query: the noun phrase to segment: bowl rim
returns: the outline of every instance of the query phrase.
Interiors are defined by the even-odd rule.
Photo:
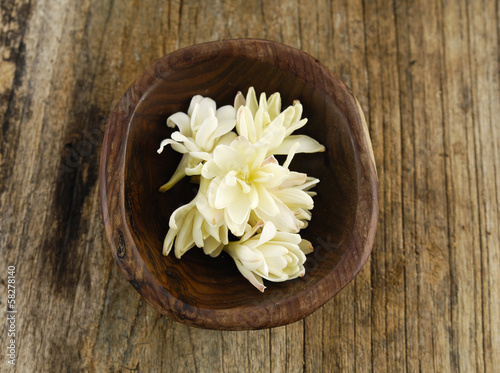
[[[373,247],[378,220],[378,180],[370,137],[362,109],[350,90],[336,75],[315,58],[305,52],[277,42],[260,39],[231,39],[193,45],[175,51],[162,57],[149,66],[134,82],[118,101],[111,114],[104,137],[100,160],[99,185],[102,215],[107,239],[113,256],[125,277],[144,298],[161,313],[187,325],[212,329],[233,330],[259,329],[279,326],[295,322],[307,316],[322,306],[349,283],[359,272],[367,261]],[[329,273],[312,285],[290,296],[266,305],[258,304],[235,308],[207,309],[187,304],[176,298],[163,287],[145,264],[136,246],[127,221],[125,203],[125,161],[131,121],[138,104],[151,87],[158,83],[157,73],[160,65],[169,67],[171,62],[186,55],[196,55],[200,51],[219,55],[223,53],[238,52],[243,57],[248,57],[245,52],[256,49],[272,52],[275,48],[290,56],[272,64],[278,68],[294,69],[293,74],[300,75],[300,69],[289,62],[294,56],[306,59],[325,76],[341,88],[344,103],[358,110],[343,111],[347,118],[355,158],[358,186],[358,200],[353,227],[352,243],[339,262]],[[271,56],[261,53],[252,57],[261,62],[269,63]],[[333,94],[332,86],[322,84],[326,94]],[[300,300],[304,306],[299,309],[289,309]],[[339,276],[333,276],[339,266],[343,269]],[[366,213],[361,215],[361,205]]]

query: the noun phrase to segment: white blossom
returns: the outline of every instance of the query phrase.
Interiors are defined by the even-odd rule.
[[[212,99],[200,96],[193,96],[187,113],[176,112],[167,119],[167,126],[179,129],[171,134],[171,138],[163,140],[158,152],[168,145],[184,155],[172,177],[159,191],[165,191],[169,189],[185,176],[195,176],[200,185],[197,193],[192,201],[176,209],[169,219],[169,230],[164,241],[163,254],[167,256],[173,247],[177,259],[195,246],[203,249],[205,254],[216,257],[224,250],[232,257],[242,275],[261,291],[265,289],[263,278],[277,282],[289,280],[305,275],[305,255],[312,251],[312,244],[297,233],[308,225],[314,205],[312,188],[320,181],[303,173],[291,171],[289,167],[296,153],[309,153],[325,151],[324,147],[311,137],[304,135],[293,135],[294,131],[304,126],[308,121],[302,117],[303,108],[298,100],[281,112],[281,98],[279,93],[274,93],[267,100],[265,92],[261,94],[258,103],[255,91],[252,86],[248,91],[246,98],[239,92],[236,96],[234,106],[225,106],[218,109]],[[286,155],[286,159],[281,166],[274,155]],[[236,242],[229,242],[229,232],[240,239]]]
[[[263,282],[263,278],[275,282],[280,282],[297,278],[302,277],[305,273],[304,263],[306,260],[305,254],[312,252],[312,246],[310,242],[301,238],[300,235],[291,233],[278,231],[272,222],[266,222],[261,233],[248,238],[246,234],[239,242],[231,242],[223,248],[234,260],[238,269],[244,277],[258,289],[263,292],[265,288]]]
[[[211,208],[223,210],[225,221],[232,233],[237,236],[241,236],[244,232],[245,227],[248,222],[252,211],[259,217],[264,217],[269,221],[271,217],[275,220],[279,221],[286,231],[298,231],[292,211],[270,194],[271,189],[279,187],[290,176],[290,171],[286,168],[279,165],[276,159],[272,156],[266,158],[267,147],[259,143],[252,145],[244,136],[239,136],[229,145],[218,145],[214,151],[213,158],[205,163],[201,173],[203,178],[211,180],[207,195],[208,203]]]
[[[202,179],[199,191],[194,199],[189,203],[180,207],[173,212],[170,218],[169,225],[170,228],[165,238],[163,248],[163,255],[168,255],[174,245],[175,255],[178,259],[192,247],[197,246],[203,249],[205,254],[215,257],[219,255],[222,250],[223,245],[228,244],[228,228],[220,211],[217,211],[209,207],[206,201],[206,197],[208,185],[208,181]]]
[[[170,116],[167,120],[167,125],[172,128],[177,127],[178,131],[173,132],[170,139],[165,139],[161,143],[158,153],[162,153],[164,146],[171,145],[174,150],[184,154],[176,170],[170,180],[159,189],[163,192],[168,190],[186,175],[199,175],[204,162],[210,159],[215,146],[219,144],[225,144],[230,143],[237,135],[231,131],[235,126],[236,122],[235,116],[236,112],[233,106],[229,105],[216,109],[216,105],[215,101],[207,97],[196,95],[192,99],[187,113],[178,112]]]
[[[271,221],[279,230],[297,233],[301,229],[306,228],[312,216],[310,211],[314,206],[314,202],[312,198],[316,193],[309,190],[319,182],[317,178],[307,177],[305,173],[290,172],[287,178],[279,186],[267,189],[269,194],[280,211],[277,215],[268,215],[266,211],[252,212],[249,220],[250,224],[254,224],[260,220]]]
[[[246,98],[239,91],[235,99],[235,109],[237,110],[236,121],[236,130],[239,135],[247,138],[251,143],[264,142],[268,145],[268,151],[267,155],[279,154],[283,155],[288,154],[293,146],[296,146],[295,153],[310,153],[321,152],[325,150],[324,146],[319,143],[307,135],[291,135],[294,131],[301,128],[307,123],[307,119],[302,119],[303,107],[299,101],[295,100],[292,105],[281,112],[281,97],[278,92],[274,93],[267,100],[265,92],[262,92],[258,103],[254,87],[249,87]]]

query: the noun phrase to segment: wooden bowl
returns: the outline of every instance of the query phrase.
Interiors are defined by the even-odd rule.
[[[111,115],[103,144],[100,169],[100,186],[102,210],[106,234],[114,257],[126,278],[147,301],[163,314],[185,324],[212,329],[238,330],[274,327],[294,322],[310,314],[330,299],[355,277],[367,260],[373,246],[378,216],[378,191],[376,170],[367,127],[360,107],[350,91],[338,77],[310,55],[282,44],[261,40],[246,39],[206,43],[175,51],[152,64],[123,95]],[[266,282],[267,288],[264,293],[259,292],[238,272],[231,258],[223,254],[215,259],[204,255],[201,249],[193,248],[179,260],[172,255],[162,256],[162,243],[168,228],[169,217],[176,207],[191,201],[197,188],[186,179],[163,195],[157,189],[170,178],[181,156],[168,147],[160,156],[156,152],[162,139],[168,137],[172,131],[166,125],[166,117],[178,111],[186,112],[192,95],[199,94],[213,98],[219,106],[232,103],[238,90],[244,93],[253,85],[257,92],[281,92],[284,108],[297,98],[301,101],[308,124],[299,131],[315,138],[326,146],[327,152],[295,156],[292,169],[320,178],[311,223],[300,235],[314,243],[315,251],[307,256],[305,277],[282,283]]]

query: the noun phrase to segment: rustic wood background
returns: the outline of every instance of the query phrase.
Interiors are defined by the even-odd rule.
[[[500,364],[500,125],[499,54],[500,8],[496,0],[394,0],[270,1],[52,0],[1,0],[0,33],[0,209],[0,310],[6,319],[7,266],[17,266],[17,372],[116,372],[120,371],[225,372],[316,372],[349,371],[498,372]],[[190,328],[167,319],[143,301],[114,264],[103,231],[97,185],[99,154],[107,119],[116,101],[143,69],[159,57],[184,46],[207,41],[252,36],[279,41],[308,52],[330,67],[352,88],[368,118],[380,180],[380,222],[372,257],[355,281],[321,309],[299,323],[270,330],[243,332],[220,332]],[[2,322],[0,371],[10,371],[6,359],[7,323]]]

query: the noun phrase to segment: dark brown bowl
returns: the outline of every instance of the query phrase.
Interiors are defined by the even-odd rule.
[[[363,114],[351,92],[338,77],[310,55],[282,44],[262,40],[244,39],[208,43],[181,49],[158,60],[147,69],[124,94],[111,114],[103,145],[100,170],[100,186],[102,210],[105,228],[113,256],[126,277],[141,295],[160,312],[182,323],[205,328],[232,330],[268,328],[295,322],[312,313],[330,299],[355,277],[367,260],[373,246],[378,216],[378,188],[376,171],[369,136]],[[253,85],[257,92],[281,92],[284,108],[298,98],[304,106],[304,115],[310,122],[300,130],[326,145],[326,153],[297,155],[291,167],[320,179],[311,224],[300,234],[314,243],[315,251],[308,255],[305,277],[282,283],[266,282],[267,288],[264,293],[259,292],[238,272],[232,260],[223,254],[215,259],[205,256],[201,249],[193,248],[179,260],[172,255],[162,256],[162,246],[170,215],[177,207],[190,201],[195,193],[194,185],[185,179],[163,195],[157,189],[167,181],[178,163],[180,155],[169,148],[159,156],[156,151],[161,140],[169,136],[172,131],[165,124],[168,116],[178,111],[186,111],[192,96],[198,94],[210,97],[220,105],[231,104],[238,89],[244,93]]]

